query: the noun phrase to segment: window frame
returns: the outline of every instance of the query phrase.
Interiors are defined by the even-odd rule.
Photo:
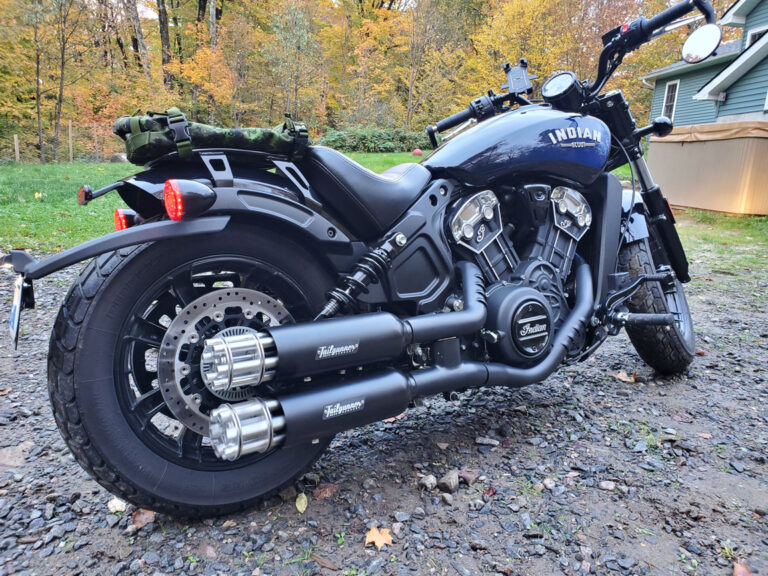
[[[763,26],[752,29],[747,32],[747,38],[746,43],[744,49],[748,48],[754,43],[752,40],[753,35],[760,33],[764,33],[763,35],[768,34],[768,25]],[[759,41],[759,37],[755,42]]]
[[[765,113],[768,112],[768,90],[766,93],[766,100],[765,100],[763,112]]]
[[[668,117],[674,122],[674,118],[676,111],[677,102],[679,97],[679,93],[680,79],[676,79],[668,82],[665,84],[664,93],[662,104],[662,115],[664,115],[667,104],[667,98],[670,85],[676,85],[674,102],[672,104],[672,115]]]

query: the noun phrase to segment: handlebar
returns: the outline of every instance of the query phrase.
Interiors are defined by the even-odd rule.
[[[602,37],[604,48],[600,56],[597,77],[593,83],[589,84],[585,82],[584,86],[588,93],[594,96],[598,94],[626,54],[638,48],[652,38],[655,32],[663,28],[697,8],[704,16],[708,24],[715,23],[715,12],[708,0],[685,0],[648,19],[643,17],[613,29]],[[467,108],[427,127],[426,131],[432,144],[436,148],[438,144],[436,134],[460,125],[472,119],[481,121],[494,115],[501,110],[508,109],[503,105],[507,102],[514,102],[525,105],[531,103],[522,96],[520,91],[513,92],[513,82],[510,76],[507,63],[505,70],[508,76],[508,85],[510,92],[498,95],[491,92],[472,101]],[[527,82],[526,62],[520,61]],[[529,94],[532,89],[529,80],[527,84]]]
[[[688,0],[673,6],[651,18],[643,21],[641,26],[645,34],[651,34],[655,31],[664,27],[692,11],[695,7],[704,15],[706,22],[711,24],[715,22],[715,15],[713,7],[705,0]]]
[[[627,53],[633,51],[651,39],[655,32],[665,27],[695,9],[699,10],[704,16],[708,23],[715,23],[715,12],[708,0],[685,0],[648,19],[642,17],[614,29],[603,36],[604,48],[599,61],[597,78],[589,87],[589,92],[594,96],[600,91]]]
[[[445,118],[437,122],[434,127],[437,132],[441,132],[454,127],[476,117],[474,110],[470,106],[468,108]]]

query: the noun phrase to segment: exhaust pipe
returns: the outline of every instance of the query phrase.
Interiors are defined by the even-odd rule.
[[[254,334],[231,334],[207,340],[203,355],[203,379],[218,391],[238,386],[256,386],[264,382],[277,378],[286,380],[396,359],[403,355],[410,344],[431,342],[439,339],[467,335],[478,331],[485,325],[486,315],[484,284],[480,270],[472,263],[462,261],[457,264],[463,283],[463,309],[457,312],[428,314],[404,320],[385,312],[324,320],[317,322],[280,326]]]
[[[217,455],[231,460],[253,452],[264,452],[280,445],[287,446],[316,441],[343,431],[376,422],[402,413],[414,398],[461,389],[491,386],[520,387],[543,380],[558,367],[582,333],[592,313],[594,301],[590,267],[580,259],[576,272],[577,284],[574,308],[556,336],[549,354],[536,366],[529,368],[517,368],[495,363],[463,362],[451,367],[439,366],[407,373],[390,367],[368,376],[359,376],[342,379],[334,378],[326,383],[303,383],[292,390],[279,393],[276,399],[266,402],[258,398],[231,406],[224,404],[212,410],[211,417],[217,424],[215,437],[211,426],[211,442]],[[482,300],[477,300],[480,304],[484,316],[485,309]],[[252,423],[246,414],[254,414]],[[470,282],[465,282],[465,293]]]

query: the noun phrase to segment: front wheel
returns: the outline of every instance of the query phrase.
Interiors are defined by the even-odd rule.
[[[229,227],[226,232],[181,243],[162,242],[99,256],[87,266],[70,290],[56,320],[50,342],[48,382],[54,416],[61,433],[79,463],[105,488],[136,505],[179,516],[194,517],[224,514],[252,506],[305,471],[323,452],[331,438],[314,443],[247,455],[231,462],[216,457],[206,433],[209,411],[224,402],[235,403],[254,395],[267,398],[275,391],[268,386],[235,388],[222,392],[207,387],[200,376],[199,364],[202,342],[225,330],[258,329],[288,322],[311,320],[324,303],[324,296],[333,280],[310,253],[295,243],[263,229]],[[186,332],[176,354],[188,369],[184,378],[165,380],[159,348],[175,331]],[[188,416],[171,405],[181,400],[189,404]],[[198,302],[217,309],[200,314]]]
[[[627,303],[631,313],[672,313],[676,320],[672,326],[638,326],[626,328],[630,340],[641,358],[659,373],[669,375],[684,373],[692,362],[695,352],[695,338],[692,319],[682,284],[676,278],[673,290],[664,291],[659,282],[649,282],[643,285]],[[632,280],[643,274],[652,274],[656,272],[653,257],[648,241],[644,240],[623,247],[619,256],[619,264],[622,270],[628,272]]]

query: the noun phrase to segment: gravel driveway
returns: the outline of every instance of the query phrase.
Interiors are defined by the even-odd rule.
[[[2,337],[0,354],[0,574],[337,574],[341,575],[474,574],[733,574],[735,561],[746,565],[755,574],[768,574],[768,312],[768,269],[718,269],[701,245],[692,252],[694,281],[687,289],[698,336],[699,353],[687,377],[663,381],[641,362],[624,336],[613,339],[586,363],[563,370],[542,384],[518,391],[490,389],[468,392],[455,401],[431,398],[399,419],[340,436],[311,472],[261,510],[200,522],[124,510],[76,464],[59,436],[49,408],[45,381],[47,341],[56,310],[74,274],[66,272],[37,283],[38,308],[25,314],[19,351],[12,351],[6,333],[11,285],[10,275],[0,275]],[[364,543],[369,527],[389,528],[394,543],[379,550]],[[295,506],[299,491],[309,498],[303,515]]]

